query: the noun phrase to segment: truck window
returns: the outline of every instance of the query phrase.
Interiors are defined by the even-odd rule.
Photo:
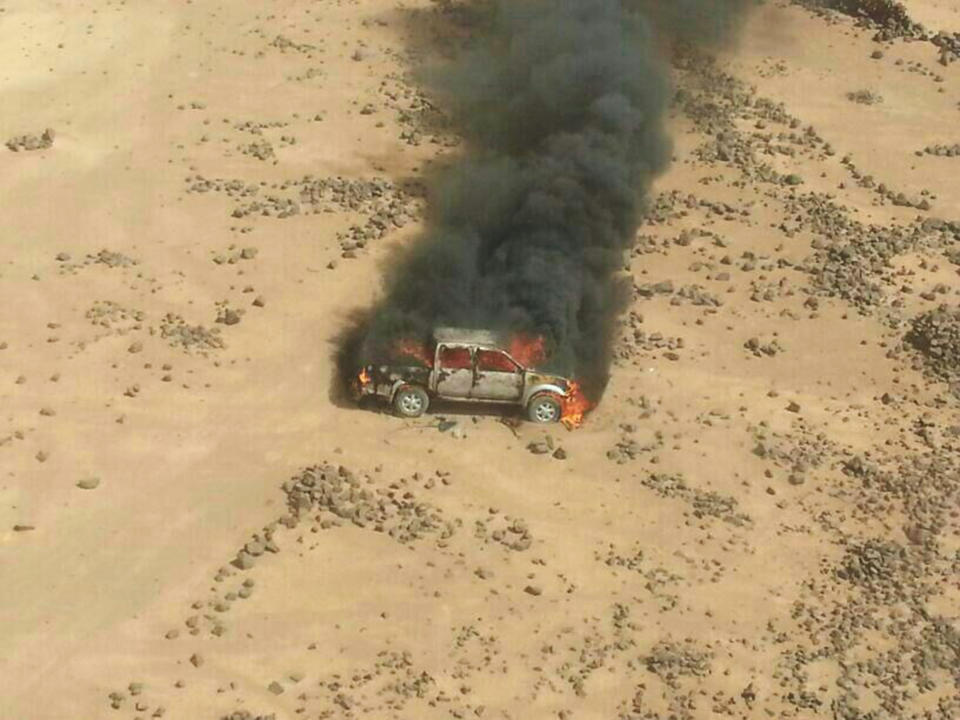
[[[519,372],[519,366],[505,354],[501,352],[485,350],[477,350],[477,367],[478,371],[504,372],[515,373]]]
[[[445,369],[455,370],[462,369],[472,369],[472,363],[470,349],[461,347],[447,347],[443,346],[440,351],[440,366]]]

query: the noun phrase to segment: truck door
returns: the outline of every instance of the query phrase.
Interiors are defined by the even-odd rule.
[[[520,400],[523,392],[524,382],[523,369],[506,354],[500,351],[478,349],[476,353],[476,373],[473,387],[471,393],[471,398],[479,400],[484,399],[499,401],[515,401]]]
[[[460,346],[449,346],[441,345],[438,350],[438,358],[435,370],[437,377],[437,394],[442,397],[451,398],[465,398],[469,397],[474,378],[473,367],[473,359],[469,348]]]

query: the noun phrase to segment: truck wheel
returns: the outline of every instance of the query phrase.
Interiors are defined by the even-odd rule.
[[[425,413],[429,406],[429,396],[423,388],[415,386],[404,386],[397,390],[393,402],[394,408],[397,414],[402,417],[413,418],[419,417]]]
[[[562,407],[558,398],[551,394],[543,393],[533,397],[528,404],[527,409],[527,414],[530,421],[543,424],[556,422],[560,420],[562,415]]]

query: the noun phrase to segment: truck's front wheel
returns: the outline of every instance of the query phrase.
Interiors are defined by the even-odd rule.
[[[395,395],[393,403],[396,412],[400,417],[414,418],[422,416],[429,407],[429,397],[427,393],[423,388],[415,386],[407,385],[398,389]]]
[[[527,409],[528,418],[533,422],[540,423],[551,423],[559,421],[562,415],[562,407],[560,401],[555,395],[548,393],[542,393],[533,397],[528,404]]]

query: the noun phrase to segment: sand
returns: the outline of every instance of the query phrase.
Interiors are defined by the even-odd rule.
[[[960,712],[957,567],[960,406],[956,389],[960,158],[923,151],[960,142],[960,61],[942,66],[937,45],[923,40],[873,41],[875,29],[786,2],[765,2],[719,59],[677,58],[674,81],[685,90],[670,112],[675,161],[658,183],[629,264],[636,292],[623,324],[607,394],[581,430],[503,424],[497,414],[452,407],[412,422],[343,403],[332,386],[337,332],[379,293],[381,270],[423,227],[422,175],[458,147],[409,71],[457,46],[471,28],[428,2],[33,2],[6,0],[0,7],[0,141],[0,201],[4,218],[0,257],[0,718],[467,718],[956,717]],[[954,3],[914,0],[906,8],[932,32],[960,30]],[[938,353],[908,338],[911,327],[939,340]]]

